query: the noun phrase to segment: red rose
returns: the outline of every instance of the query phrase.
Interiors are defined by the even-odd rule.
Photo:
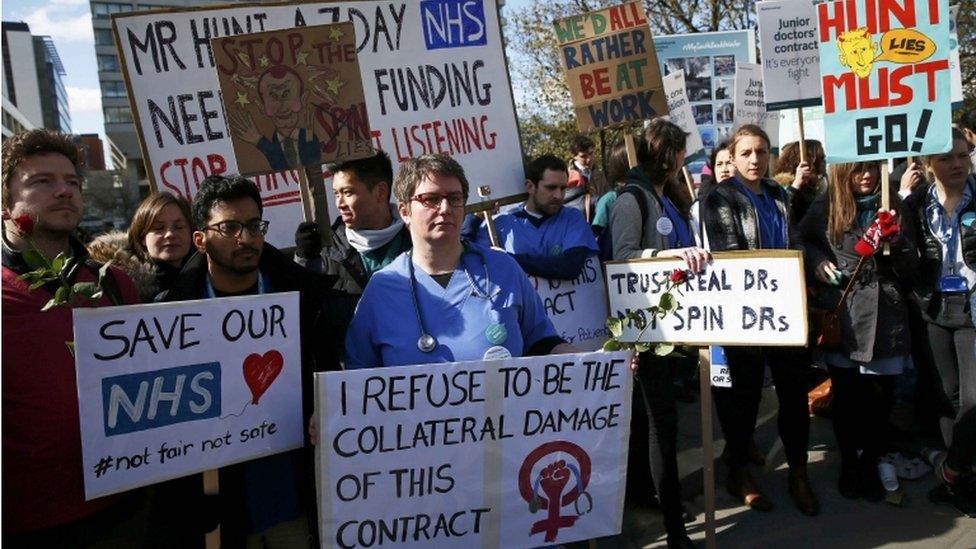
[[[26,237],[31,236],[34,228],[34,221],[28,214],[24,214],[17,217],[12,220],[16,228],[17,232]]]
[[[675,284],[678,284],[686,281],[688,276],[687,271],[679,269],[674,269],[670,276],[670,281]]]

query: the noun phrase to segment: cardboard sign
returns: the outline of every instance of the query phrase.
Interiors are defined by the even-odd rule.
[[[594,351],[600,349],[609,336],[606,326],[606,321],[608,314],[606,293],[600,259],[596,256],[592,256],[587,259],[581,275],[573,280],[551,280],[533,276],[529,276],[544,305],[548,317],[552,322],[558,334],[569,343],[585,351]]]
[[[229,125],[221,108],[212,39],[232,35],[346,22],[353,24],[373,146],[389,153],[395,168],[405,159],[428,153],[447,153],[460,162],[473,186],[491,185],[493,199],[524,193],[521,149],[495,0],[366,1],[250,4],[235,4],[197,9],[120,14],[112,19],[117,46],[148,175],[155,189],[169,191],[187,197],[195,196],[199,183],[209,174],[240,172],[233,150]],[[254,177],[265,201],[265,218],[272,221],[267,241],[277,245],[292,245],[296,226],[302,217],[298,178],[292,171]]]
[[[762,62],[762,75],[765,86],[766,110],[771,111],[817,105],[821,104],[819,80],[820,76],[816,12],[812,0],[764,0],[756,4]]]
[[[755,34],[750,30],[656,36],[653,41],[659,64],[667,76],[681,69],[685,73],[686,92],[707,156],[717,144],[730,138],[734,121],[734,83],[737,63],[756,63]],[[695,174],[700,173],[706,162],[704,157],[688,163],[689,170]]]
[[[621,5],[558,20],[554,24],[561,62],[576,112],[578,125],[581,131],[626,125],[658,116],[668,112],[649,28],[640,1]]]
[[[356,50],[356,40],[353,23],[333,24],[216,38],[211,43],[224,107],[239,172],[244,175],[258,175],[306,167],[317,168],[327,162],[365,157],[372,154],[370,131]]]
[[[301,447],[304,443],[301,392],[301,361],[298,292],[135,306],[78,309],[74,311],[74,336],[83,466],[86,500]]]
[[[321,436],[316,448],[321,542],[323,547],[377,546],[395,543],[398,547],[536,547],[616,534],[621,531],[633,377],[629,368],[629,351],[510,359],[497,361],[433,364],[316,374],[316,406]]]
[[[944,153],[951,148],[951,102],[949,33],[950,17],[947,0],[892,0],[888,2],[873,0],[843,0],[817,5],[826,141],[827,163],[868,161],[913,155]]]
[[[674,295],[679,304],[677,310],[658,321],[650,321],[643,333],[634,326],[625,327],[620,341],[665,342],[694,345],[748,346],[753,345],[804,346],[807,342],[806,290],[801,252],[792,250],[762,250],[745,252],[722,252],[713,254],[713,261],[702,274],[689,274],[689,279],[675,290]],[[687,268],[682,260],[654,258],[620,262],[609,262],[605,265],[611,316],[623,318],[628,311],[638,311],[657,304],[673,270]]]
[[[669,112],[671,121],[683,129],[688,135],[686,143],[686,162],[697,154],[703,152],[704,147],[701,137],[700,132],[687,97],[684,74],[684,70],[678,70],[662,78],[664,88],[667,99]]]
[[[779,112],[769,112],[766,108],[761,68],[758,64],[743,63],[737,65],[735,80],[735,111],[734,118],[735,126],[739,127],[746,124],[754,124],[762,127],[770,138],[772,148],[778,147],[779,126]]]

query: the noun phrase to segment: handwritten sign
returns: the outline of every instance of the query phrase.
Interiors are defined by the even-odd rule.
[[[323,547],[376,546],[390,544],[407,547],[533,547],[612,535],[621,531],[633,377],[629,370],[629,352],[520,358],[497,361],[421,365],[316,374],[316,406],[321,433],[316,447],[321,541]]]
[[[713,261],[702,274],[691,274],[687,282],[678,286],[675,296],[679,303],[677,310],[660,321],[652,321],[640,337],[641,342],[668,342],[695,345],[807,345],[806,295],[801,252],[764,250],[753,252],[724,252],[713,254]],[[682,260],[654,258],[620,262],[609,262],[605,265],[611,316],[622,318],[630,311],[637,311],[657,304],[673,269],[686,269]],[[620,341],[637,342],[640,331],[634,326],[625,327]]]
[[[868,161],[911,155],[942,153],[951,148],[949,37],[950,14],[947,0],[918,1],[914,0],[848,0],[823,3],[817,6],[822,95],[824,103],[827,162]]]
[[[298,292],[137,306],[79,309],[73,313],[77,380],[86,499],[90,499],[300,447],[303,443],[301,380]]]
[[[766,109],[771,111],[817,105],[821,104],[819,80],[820,76],[816,10],[811,0],[764,0],[756,3],[757,17],[762,55],[762,75],[765,86]]]
[[[671,121],[677,125],[688,134],[686,145],[686,161],[703,151],[704,147],[700,132],[687,97],[684,70],[677,70],[662,78],[663,85],[667,99],[669,113]]]
[[[594,351],[600,349],[609,336],[606,326],[607,312],[607,303],[602,269],[598,256],[592,256],[587,259],[581,274],[574,280],[545,279],[533,276],[529,276],[544,305],[548,317],[552,322],[559,336],[571,344],[585,351]]]
[[[558,20],[554,24],[561,61],[576,112],[578,125],[581,131],[624,125],[653,118],[668,112],[649,28],[640,2],[632,2]]]
[[[258,175],[306,167],[319,168],[324,162],[368,156],[373,153],[365,101],[356,51],[356,42],[353,23],[332,24],[217,38],[211,41],[225,114],[230,123],[230,133],[239,171],[245,175]]]
[[[232,4],[207,8],[120,14],[112,19],[117,47],[148,174],[153,187],[190,198],[196,194],[200,182],[209,174],[241,172],[232,148],[230,125],[221,108],[212,39],[240,34],[352,22],[373,146],[389,153],[396,169],[404,160],[427,153],[447,153],[460,162],[474,186],[491,185],[493,197],[501,198],[524,193],[521,147],[498,20],[498,9],[495,0],[466,0],[366,1],[253,4]],[[293,242],[295,228],[302,216],[298,177],[293,171],[254,177],[266,204],[265,216],[272,221],[267,241],[282,246]]]

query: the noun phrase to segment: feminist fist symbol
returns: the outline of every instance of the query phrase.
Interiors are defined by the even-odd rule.
[[[533,524],[529,535],[544,532],[546,543],[555,541],[559,528],[572,527],[580,517],[579,515],[561,515],[560,511],[563,506],[575,503],[584,492],[589,481],[591,464],[589,456],[581,447],[566,441],[554,441],[542,445],[530,453],[525,459],[519,472],[519,489],[523,499],[529,503],[530,511],[534,513],[541,508],[547,510],[547,517]],[[534,466],[541,462],[548,454],[559,453],[561,458],[542,467],[534,481],[530,477]],[[571,477],[575,478],[576,484],[568,492],[564,493]],[[568,464],[562,455],[575,459],[576,465]],[[540,487],[545,499],[538,493]]]

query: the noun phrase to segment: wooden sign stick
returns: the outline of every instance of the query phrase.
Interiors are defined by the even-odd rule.
[[[709,348],[699,348],[700,403],[701,413],[702,440],[703,480],[705,507],[705,519],[706,549],[716,549],[716,542],[715,507],[716,509],[713,430],[712,421],[712,413],[711,370]]]
[[[219,473],[217,469],[204,471],[203,475],[204,495],[217,495],[219,492]],[[205,534],[205,545],[206,549],[220,549],[221,545],[220,540],[220,525],[216,529]]]
[[[799,134],[798,143],[800,155],[800,162],[803,163],[807,162],[807,153],[805,144],[803,111],[802,107],[797,108],[798,120],[798,130]]]
[[[636,147],[635,145],[634,136],[627,130],[624,134],[625,146],[628,159],[629,167],[633,168],[638,164]]]
[[[682,173],[691,197],[693,201],[696,197],[696,191],[691,173],[686,166],[682,166]]]
[[[890,192],[890,176],[886,164],[882,164],[879,168],[881,175],[881,208],[886,211],[891,208],[889,190]],[[885,241],[883,248],[883,255],[890,255],[890,244]]]
[[[482,212],[481,213],[486,225],[488,234],[492,247],[499,247],[499,243],[497,233],[493,221],[493,212],[489,209]],[[490,199],[491,189],[488,185],[478,187],[478,195],[484,200]]]
[[[303,211],[303,221],[307,222],[314,220],[314,216],[312,208],[312,195],[305,167],[300,167],[294,171],[298,174],[300,193]]]

